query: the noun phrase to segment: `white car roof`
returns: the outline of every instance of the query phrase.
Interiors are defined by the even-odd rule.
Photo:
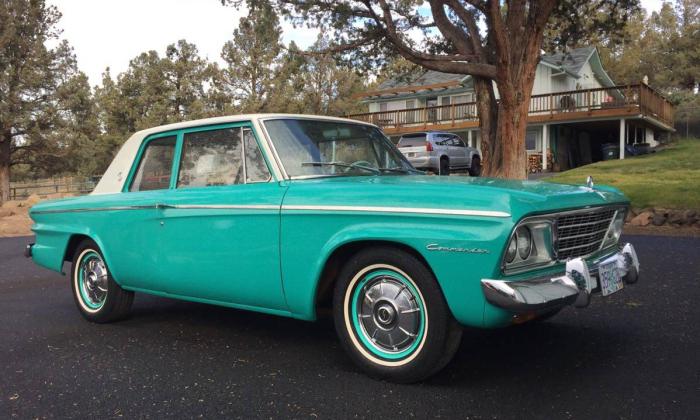
[[[373,125],[359,121],[335,117],[297,114],[242,114],[187,121],[159,126],[139,131],[135,133],[125,141],[93,191],[92,194],[105,194],[121,192],[134,160],[144,139],[150,135],[162,132],[193,127],[249,121],[256,127],[257,131],[261,133],[260,121],[267,119],[290,118],[300,118],[347,122],[358,124]],[[269,157],[269,148],[265,147]]]

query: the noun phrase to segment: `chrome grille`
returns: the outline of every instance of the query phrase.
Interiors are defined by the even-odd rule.
[[[563,260],[588,255],[598,250],[601,246],[602,242],[615,214],[617,209],[613,208],[599,208],[588,211],[562,215],[557,218],[557,256],[559,260]]]

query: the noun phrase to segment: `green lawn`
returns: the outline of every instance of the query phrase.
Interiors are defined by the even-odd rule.
[[[588,175],[593,175],[596,184],[605,184],[615,186],[621,190],[630,198],[633,208],[641,209],[646,207],[688,209],[700,209],[700,139],[686,139],[677,141],[664,150],[652,154],[612,161],[598,162],[558,174],[546,180],[554,182],[573,184],[582,184]]]

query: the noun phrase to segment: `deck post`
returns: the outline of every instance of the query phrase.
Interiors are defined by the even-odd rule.
[[[625,148],[626,144],[625,139],[626,130],[625,123],[625,119],[623,118],[618,121],[620,121],[619,126],[619,142],[620,146],[619,159],[624,159],[625,157]]]
[[[467,133],[467,144],[469,147],[473,147],[472,144],[472,130],[468,130]]]
[[[547,157],[549,142],[549,125],[545,123],[542,127],[542,170],[543,172],[547,171]]]

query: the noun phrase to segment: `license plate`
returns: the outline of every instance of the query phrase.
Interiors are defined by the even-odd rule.
[[[603,296],[607,296],[620,290],[623,288],[623,282],[619,275],[616,262],[605,264],[599,266],[599,280],[601,288],[601,292]]]
[[[406,155],[408,155],[408,157],[415,157],[415,153],[414,152],[410,152]]]

